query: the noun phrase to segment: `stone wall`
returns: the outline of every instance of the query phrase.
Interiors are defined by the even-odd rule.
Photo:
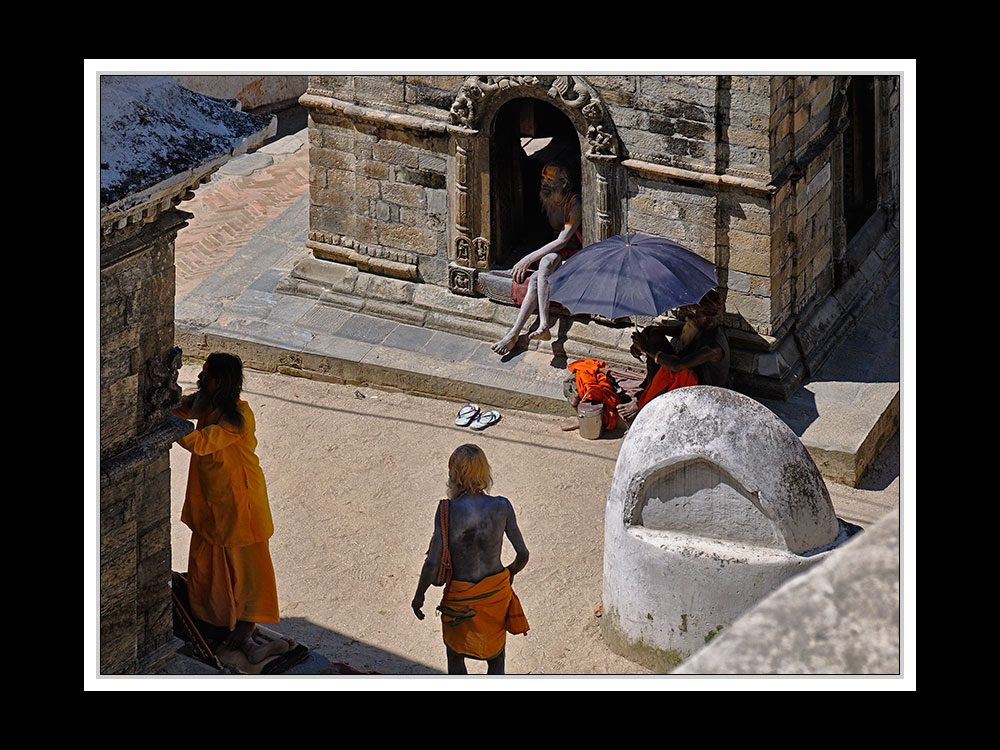
[[[842,132],[850,118],[845,105],[850,76],[646,75],[642,76],[314,76],[302,101],[311,112],[311,206],[309,244],[315,258],[355,266],[362,271],[445,286],[457,294],[483,294],[497,302],[511,302],[496,291],[510,286],[493,259],[491,131],[498,109],[516,98],[534,98],[557,108],[574,127],[580,142],[585,243],[623,232],[644,232],[676,240],[717,265],[720,285],[726,289],[726,326],[734,338],[733,367],[742,388],[771,397],[785,397],[813,370],[862,310],[865,291],[894,273],[891,217],[899,197],[898,77],[879,77],[876,109],[879,204],[887,213],[866,225],[862,240],[849,241],[844,228]],[[891,237],[873,262],[870,256],[884,235]],[[835,293],[843,297],[832,307],[824,303]],[[850,310],[833,318],[819,310]]]
[[[770,97],[768,76],[660,75],[619,76],[588,76],[587,80],[599,91],[611,111],[617,132],[630,158],[711,174],[727,174],[766,180],[769,174],[768,139]]]
[[[310,121],[310,242],[318,257],[340,260],[360,256],[369,259],[375,269],[394,263],[411,264],[418,259],[423,279],[431,283],[446,284],[448,256],[448,141],[440,127],[438,133],[380,120],[357,106],[338,109],[338,103],[354,101],[363,105],[380,101],[380,107],[424,114],[433,109],[441,119],[447,114],[434,108],[434,103],[451,102],[436,89],[421,82],[411,83],[403,76],[349,76],[312,78],[310,93],[330,98],[327,110],[312,109]]]
[[[119,472],[115,481],[110,481],[101,487],[100,604],[100,673],[105,674],[137,673],[163,648],[172,643],[172,603],[170,589],[170,505],[161,501],[170,491],[169,453],[164,451],[147,463],[135,464],[132,469]]]
[[[808,302],[825,296],[832,288],[832,266],[835,238],[833,204],[834,145],[830,137],[831,100],[836,90],[835,76],[784,76],[773,80],[774,105],[771,117],[773,128],[773,170],[775,174],[788,173],[790,178],[783,181],[774,197],[771,287],[771,327],[775,332],[793,315],[803,309]],[[805,160],[802,156],[814,143],[820,146]]]
[[[170,416],[169,408],[180,394],[176,379],[181,353],[173,348],[174,239],[186,215],[171,210],[148,224],[133,224],[116,233],[109,233],[102,244],[100,280],[101,381],[100,394],[101,481],[100,496],[100,670],[102,674],[134,673],[145,668],[173,641],[170,584],[170,481],[169,448],[174,440],[191,429],[191,424]]]
[[[173,295],[175,276],[173,241],[182,219],[176,214],[155,222],[155,227],[168,233],[151,238],[147,229],[118,246],[119,257],[105,257],[108,265],[102,265],[100,277],[101,369],[100,403],[101,407],[101,459],[106,459],[127,449],[137,436],[149,431],[151,420],[161,416],[147,409],[142,397],[150,385],[146,364],[171,348],[174,342]]]

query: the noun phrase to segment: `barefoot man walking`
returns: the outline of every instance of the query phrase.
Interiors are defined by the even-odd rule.
[[[477,445],[467,444],[456,449],[449,461],[448,499],[442,500],[435,518],[434,533],[411,605],[417,619],[424,620],[422,609],[426,590],[432,584],[445,586],[441,604],[436,608],[440,611],[449,674],[467,674],[465,658],[487,661],[487,674],[504,674],[506,633],[527,633],[529,627],[518,599],[511,586],[514,576],[527,565],[529,553],[518,527],[513,507],[508,499],[484,494],[492,482],[490,469],[484,453]],[[505,568],[499,559],[505,534],[515,550],[515,560]]]

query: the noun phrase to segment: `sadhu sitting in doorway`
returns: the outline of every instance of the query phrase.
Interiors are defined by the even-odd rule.
[[[544,166],[540,191],[540,201],[555,235],[554,239],[537,250],[528,254],[515,264],[512,271],[512,296],[521,306],[515,322],[506,335],[491,347],[501,356],[510,352],[529,316],[538,309],[538,327],[528,337],[532,339],[547,340],[551,339],[549,308],[550,276],[563,262],[582,247],[580,194],[574,190],[568,172],[564,167],[554,163]],[[532,272],[531,267],[537,264],[537,270]]]

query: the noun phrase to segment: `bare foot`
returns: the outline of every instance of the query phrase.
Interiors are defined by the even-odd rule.
[[[547,341],[551,339],[550,327],[540,328],[533,332],[529,334],[529,339]]]
[[[618,405],[617,410],[619,416],[629,425],[634,419],[638,412],[638,401],[634,400]]]
[[[247,640],[242,649],[251,663],[257,664],[269,657],[285,653],[289,651],[291,647],[291,643],[286,639],[282,638],[271,640],[265,636],[258,630]]]
[[[239,650],[243,649],[244,645],[249,642],[256,631],[257,627],[255,623],[246,621],[238,621],[234,629],[225,640],[225,645],[232,650]]]
[[[516,335],[509,334],[492,345],[492,350],[501,355],[505,355],[511,351],[514,343],[517,339]]]

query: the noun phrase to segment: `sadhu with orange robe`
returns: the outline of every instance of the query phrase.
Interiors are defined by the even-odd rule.
[[[252,664],[289,649],[289,641],[258,637],[256,623],[278,623],[279,617],[276,584],[268,542],[274,531],[264,476],[257,456],[254,415],[246,401],[240,399],[244,375],[239,357],[216,352],[208,357],[198,378],[198,392],[184,397],[174,415],[197,420],[195,431],[177,440],[179,445],[192,453],[181,520],[192,530],[188,567],[188,593],[192,616],[201,621],[231,630],[226,646],[243,651]]]
[[[680,387],[699,385],[727,386],[730,362],[728,339],[720,327],[724,310],[724,303],[718,291],[712,290],[697,304],[681,308],[686,314],[683,327],[671,344],[660,326],[650,326],[632,336],[632,352],[635,357],[646,356],[647,376],[634,391],[626,390],[633,399],[618,406],[619,415],[630,421],[650,401],[657,396]]]
[[[529,553],[521,534],[512,505],[507,498],[485,494],[492,484],[491,471],[484,453],[477,445],[467,444],[456,449],[449,461],[448,497],[439,503],[432,539],[411,605],[417,618],[422,620],[425,593],[430,585],[444,585],[444,592],[439,606],[449,674],[467,674],[465,658],[487,661],[487,674],[504,674],[506,634],[528,633],[529,627],[519,600],[512,587],[513,578],[528,563]],[[501,550],[505,534],[514,548],[515,560],[506,567],[501,562]]]

